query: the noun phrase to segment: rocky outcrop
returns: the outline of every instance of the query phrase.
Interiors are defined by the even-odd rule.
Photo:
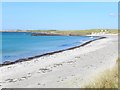
[[[50,33],[33,33],[30,35],[35,36],[62,36],[64,35]]]
[[[10,61],[5,61],[5,63],[4,61],[2,65],[9,65],[13,63]]]

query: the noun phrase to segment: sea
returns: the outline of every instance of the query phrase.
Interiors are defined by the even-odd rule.
[[[31,36],[33,35],[29,32],[1,32],[0,35],[0,61],[1,61],[0,63],[7,61],[14,61],[19,59],[26,58],[33,56],[40,55],[51,52],[60,50],[67,49],[73,47],[78,46],[84,43],[84,42],[92,40],[97,38],[98,37],[82,36]]]

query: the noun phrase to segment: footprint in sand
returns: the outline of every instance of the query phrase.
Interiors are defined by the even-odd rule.
[[[74,57],[76,58],[80,58],[80,56],[76,56],[78,57]]]
[[[37,85],[41,85],[45,86],[45,84],[38,83]]]
[[[67,78],[68,77],[61,78],[63,77],[57,77],[61,79],[56,82],[61,82],[66,80]]]
[[[70,62],[66,62],[69,64],[73,64],[77,61],[68,61]]]
[[[56,81],[59,82],[61,81]]]
[[[33,75],[30,73],[28,73],[27,77],[31,77]]]
[[[18,80],[21,81],[29,78],[25,76],[22,77]]]
[[[76,75],[72,75],[70,76],[74,76]]]
[[[27,77],[25,76],[20,79],[27,79]]]
[[[46,68],[40,68],[38,72],[38,73],[43,72],[41,73],[51,72],[53,70]]]
[[[37,85],[41,85],[39,82]]]
[[[57,66],[62,66],[62,63],[58,63],[60,64],[53,64]]]
[[[45,84],[42,85],[45,86]]]
[[[8,79],[4,81],[11,82],[16,82],[18,80],[16,79]]]

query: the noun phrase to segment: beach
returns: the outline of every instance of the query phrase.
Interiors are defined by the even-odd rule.
[[[44,57],[39,57],[29,61],[21,62],[14,64],[1,67],[0,68],[0,72],[2,73],[0,79],[0,88],[78,88],[82,87],[88,82],[93,79],[96,75],[104,70],[108,69],[115,65],[116,61],[116,60],[118,57],[118,35],[113,35],[115,34],[111,35],[105,35],[103,36],[108,38],[106,38],[100,39],[92,42],[82,47],[72,49],[50,55],[42,56]]]

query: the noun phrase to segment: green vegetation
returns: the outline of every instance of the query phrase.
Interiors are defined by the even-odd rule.
[[[27,32],[41,32],[48,33],[53,34],[51,33],[55,34],[68,35],[86,35],[94,33],[98,33],[102,32],[100,33],[113,34],[117,34],[118,32],[118,30],[116,29],[91,29],[89,30],[27,30]]]
[[[85,88],[118,88],[118,64],[120,61],[120,59],[119,59],[115,62],[117,62],[115,66],[112,68],[108,70],[103,71],[99,76],[100,77],[96,78],[93,82],[90,82],[90,84],[86,85]]]

